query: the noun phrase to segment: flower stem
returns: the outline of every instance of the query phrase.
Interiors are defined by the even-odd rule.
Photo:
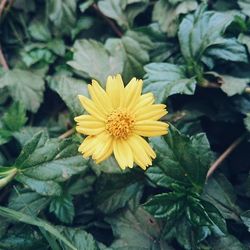
[[[234,141],[222,154],[211,166],[208,171],[207,175],[207,179],[209,178],[222,162],[227,158],[240,143],[245,139],[246,135],[247,134],[243,134]]]

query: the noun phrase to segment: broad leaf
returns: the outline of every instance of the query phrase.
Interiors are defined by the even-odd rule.
[[[172,183],[177,183],[184,186],[193,187],[199,192],[202,190],[206,177],[207,172],[213,159],[213,155],[210,149],[210,146],[205,134],[199,134],[189,137],[182,134],[175,128],[171,125],[169,134],[163,137],[157,137],[150,140],[156,152],[157,156],[154,167],[147,170],[147,174],[151,180],[159,186],[170,187]]]
[[[211,203],[220,211],[224,218],[239,221],[239,216],[240,212],[238,207],[236,204],[236,195],[231,184],[226,178],[226,177],[221,174],[209,179],[205,186],[204,195],[203,193],[203,198]]]
[[[83,108],[78,100],[78,95],[82,95],[86,96],[88,95],[86,82],[82,80],[78,80],[74,78],[62,75],[60,75],[50,78],[49,83],[50,88],[57,92],[63,100],[70,110],[74,116],[75,116],[79,115],[83,113]]]
[[[7,86],[13,99],[23,104],[27,110],[29,110],[33,112],[37,111],[40,105],[43,100],[43,94],[45,86],[43,85],[45,84],[43,79],[39,75],[32,73],[29,71],[18,69],[14,69],[6,72],[0,79],[0,88]]]
[[[158,21],[162,31],[167,33],[169,37],[171,37],[175,36],[178,28],[179,22],[179,17],[181,14],[185,14],[196,9],[198,5],[196,1],[192,0],[182,1],[177,1],[177,3],[175,4],[169,2],[171,1],[161,0],[154,5],[153,13],[152,17],[153,21]]]
[[[143,46],[143,45],[134,39],[129,36],[124,36],[120,39],[108,39],[105,45],[106,48],[113,54],[119,56],[121,61],[124,63],[123,70],[123,78],[124,76],[126,82],[130,81],[133,77],[141,78],[141,77],[144,73],[143,67],[149,60],[149,55],[147,51]]]
[[[86,161],[78,154],[77,149],[78,145],[70,139],[66,140],[61,140],[57,139],[51,140],[47,139],[44,133],[38,133],[25,145],[21,153],[17,159],[14,165],[21,169],[21,173],[15,178],[19,181],[27,185],[32,189],[41,194],[46,195],[60,195],[61,189],[58,183],[69,179],[71,176],[81,172],[86,172],[87,168]]]
[[[103,13],[107,16],[111,18],[116,20],[120,26],[121,26],[125,29],[129,29],[133,24],[134,18],[141,12],[145,10],[149,1],[147,0],[131,0],[127,1],[119,0],[100,0],[102,1],[98,1],[98,6]]]
[[[65,223],[72,223],[75,214],[73,202],[73,198],[71,195],[67,194],[63,194],[62,196],[53,198],[51,201],[49,210],[54,213],[59,220]]]
[[[47,8],[49,16],[49,18],[51,21],[58,29],[62,34],[70,34],[72,28],[73,28],[76,21],[76,1],[74,0],[48,0],[46,4],[47,4]]]
[[[244,46],[239,43],[236,39],[230,38],[223,38],[224,33],[229,24],[231,24],[233,20],[233,15],[226,13],[222,13],[210,11],[205,11],[207,5],[201,5],[194,14],[190,14],[185,17],[181,23],[179,29],[178,35],[180,43],[182,55],[186,60],[189,63],[193,61],[198,61],[202,60],[211,66],[211,60],[207,62],[206,57],[219,58],[226,60],[236,61],[247,62],[247,55]]]
[[[194,94],[195,88],[196,86],[196,82],[195,78],[188,78],[185,67],[167,63],[152,63],[145,66],[144,68],[146,72],[144,84],[145,86],[144,92],[153,92],[157,101],[158,102],[162,102],[168,97],[174,94],[185,94],[190,95]]]
[[[143,209],[143,208],[139,207],[134,211],[130,209],[123,210],[119,213],[107,219],[108,222],[111,223],[112,229],[116,239],[114,243],[111,246],[112,249],[127,250],[144,250],[148,249],[163,250],[168,250],[172,249],[161,237],[161,227],[159,223],[149,214]]]
[[[73,54],[73,60],[67,63],[74,68],[74,69],[83,73],[88,77],[93,79],[97,79],[99,81],[104,85],[108,76],[117,74],[122,72],[123,67],[123,63],[121,60],[121,58],[116,55],[111,55],[104,47],[101,43],[93,40],[88,40],[82,39],[84,40],[77,40],[73,47],[74,56]]]
[[[104,213],[108,213],[108,214],[112,213],[118,209],[123,207],[134,197],[139,193],[141,193],[141,187],[142,189],[141,183],[142,177],[134,175],[128,173],[126,174],[116,174],[102,175],[98,180],[96,184],[96,190],[98,190],[97,194],[95,197],[95,203],[98,209]]]

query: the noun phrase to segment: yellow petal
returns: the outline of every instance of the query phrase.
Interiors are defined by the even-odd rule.
[[[145,152],[152,158],[154,159],[156,158],[156,154],[155,153],[149,144],[145,139],[140,136],[136,136],[138,140],[144,148]]]
[[[144,120],[142,121],[136,121],[133,132],[138,135],[145,136],[156,136],[163,135],[168,133],[168,129],[169,125],[166,123],[158,121]]]
[[[103,126],[97,128],[93,128],[87,127],[76,126],[76,131],[79,133],[86,135],[97,135],[104,131],[105,129],[105,127]]]
[[[107,133],[103,133],[102,135],[97,137],[96,144],[96,149],[93,155],[93,159],[96,161],[100,162],[104,160],[108,157],[109,157],[112,152],[113,147],[112,146],[113,140],[112,136],[111,136]]]
[[[132,109],[131,107],[131,112],[135,112],[136,111],[140,108],[154,103],[154,97],[152,93],[146,93],[148,94],[144,94],[139,97],[138,101],[134,107]]]
[[[120,107],[123,102],[124,92],[124,86],[123,81],[120,74],[119,74],[114,77],[110,76],[109,76],[107,80],[106,87],[106,91],[108,95],[111,100],[113,108],[117,108]]]
[[[92,99],[96,104],[101,111],[106,114],[106,115],[112,111],[112,105],[110,99],[107,94],[98,83],[97,81],[93,80],[92,81],[92,85],[89,84],[88,87],[89,92]]]
[[[75,121],[78,121],[77,126],[84,128],[92,129],[93,127],[93,129],[98,128],[105,127],[105,123],[101,121],[90,115],[80,115],[82,116],[75,117]]]
[[[139,109],[135,112],[136,120],[140,121],[145,120],[157,120],[161,118],[162,117],[167,114],[167,113],[166,109],[165,111],[166,105],[162,104],[155,104],[153,105],[148,105],[143,107]]]
[[[141,94],[142,88],[142,80],[137,80],[136,78],[132,78],[131,80],[125,88],[125,99],[124,104],[127,110],[132,110],[133,108],[139,100]]]
[[[81,95],[78,96],[81,103],[84,108],[88,113],[92,115],[99,120],[104,121],[106,120],[106,118],[104,114],[104,113],[101,112],[93,101],[86,97]]]
[[[129,145],[126,141],[122,140],[114,140],[114,155],[119,165],[122,169],[125,169],[127,167],[132,168],[133,166],[133,154],[131,149]]]
[[[146,152],[146,151],[144,147],[141,143],[140,139],[137,139],[140,137],[136,135],[132,135],[127,141],[129,145],[132,150],[134,158],[135,161],[137,165],[141,167],[141,168],[145,170],[148,167],[146,166],[152,165],[152,161],[150,157]]]

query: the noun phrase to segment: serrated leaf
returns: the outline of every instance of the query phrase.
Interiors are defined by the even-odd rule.
[[[238,2],[237,0],[238,4],[240,7],[243,13],[249,16],[250,16],[250,1],[248,0],[238,0]]]
[[[0,215],[4,217],[18,222],[22,222],[27,224],[36,226],[43,229],[48,232],[59,240],[63,242],[68,248],[66,249],[74,250],[78,250],[77,248],[73,246],[69,240],[65,237],[53,226],[45,221],[33,216],[30,216],[20,212],[18,212],[14,210],[0,206]]]
[[[154,5],[153,13],[152,17],[153,21],[158,21],[162,31],[167,33],[169,37],[174,37],[176,34],[178,28],[179,20],[178,21],[180,14],[185,14],[196,9],[198,5],[196,1],[191,0],[185,1],[176,1],[176,3],[170,3],[170,1],[160,0]]]
[[[146,9],[148,2],[148,0],[132,0],[128,1],[118,0],[100,0],[102,1],[98,1],[98,6],[103,13],[107,16],[117,21],[119,25],[123,27],[125,29],[129,29],[133,24],[134,19],[138,14]]]
[[[50,40],[51,38],[51,34],[49,29],[42,21],[38,19],[33,19],[28,28],[29,33],[32,38],[38,41],[40,41],[45,42]]]
[[[99,248],[97,244],[92,235],[80,229],[66,228],[60,228],[62,229],[61,231],[65,238],[67,238],[77,250],[99,250]],[[68,245],[63,242],[60,242],[60,244],[63,250],[71,250],[71,249]]]
[[[21,169],[21,173],[15,178],[19,181],[29,186],[33,190],[43,195],[60,195],[61,189],[58,183],[69,179],[71,176],[81,172],[86,172],[88,168],[84,159],[78,153],[77,149],[78,145],[70,139],[66,140],[55,139],[49,140],[44,133],[37,133],[25,146],[14,164],[16,166]]]
[[[35,113],[38,109],[40,105],[43,100],[43,94],[45,86],[45,82],[40,76],[29,71],[18,69],[13,69],[6,72],[0,79],[0,88],[7,86],[13,99],[23,104],[27,110],[29,110]]]
[[[111,246],[112,249],[129,250],[144,250],[148,249],[163,250],[168,250],[172,249],[161,237],[161,227],[159,223],[149,214],[142,208],[138,207],[135,211],[128,209],[122,211],[107,219],[108,222],[111,223],[112,229],[116,239]]]
[[[98,180],[96,184],[96,189],[98,191],[95,197],[95,203],[98,209],[102,211],[103,213],[110,214],[117,210],[117,209],[122,208],[134,197],[141,192],[142,186],[140,182],[142,177],[129,174],[116,174],[102,175]]]
[[[247,82],[248,84],[250,81],[250,79],[244,78],[239,78],[227,75],[221,75],[223,83],[222,82],[221,88],[228,96],[232,96],[238,94],[242,94],[247,86]]]
[[[74,26],[76,21],[76,1],[74,0],[48,0],[46,4],[47,4],[47,8],[50,21],[55,25],[59,32],[63,34],[70,34],[71,30]]]
[[[247,55],[245,49],[236,39],[232,38],[227,39],[222,37],[226,29],[232,22],[234,20],[233,15],[227,13],[223,13],[210,11],[205,11],[207,5],[201,5],[194,14],[190,14],[185,17],[181,23],[179,29],[178,35],[182,54],[185,59],[189,63],[193,61],[198,61],[202,60],[210,66],[211,62],[206,62],[206,56],[224,59],[227,60],[236,61],[247,62]]]
[[[124,36],[120,39],[108,39],[106,42],[105,47],[114,55],[116,54],[124,64],[123,69],[123,76],[126,82],[128,82],[133,77],[141,78],[141,77],[144,73],[143,67],[149,60],[149,55],[146,49],[144,49],[140,43],[134,39],[128,36]]]
[[[198,190],[196,191],[201,191],[203,187],[209,167],[213,158],[213,155],[210,149],[210,146],[205,134],[200,134],[190,137],[184,135],[171,125],[168,135],[161,137],[151,138],[150,140],[156,152],[157,156],[154,167],[147,170],[147,175],[152,181],[158,185],[166,187],[170,187],[172,183],[177,183],[181,185],[189,187],[192,186]]]
[[[71,195],[67,194],[63,194],[62,196],[53,198],[51,201],[49,211],[54,213],[59,220],[65,223],[72,223],[75,213],[73,201],[73,197]]]
[[[244,224],[248,227],[248,231],[250,231],[250,210],[246,210],[248,211],[243,212],[240,216]]]
[[[49,201],[47,197],[44,197],[38,194],[38,193],[27,191],[28,190],[16,193],[16,191],[13,191],[13,193],[10,197],[9,199],[8,206],[9,208],[26,214],[31,215],[38,215],[40,212],[42,210],[47,206]]]
[[[188,78],[185,71],[185,67],[167,63],[150,63],[144,67],[146,74],[144,77],[145,78],[144,82],[145,86],[144,92],[153,92],[156,99],[159,103],[164,101],[168,96],[175,94],[185,94],[190,95],[194,94],[195,89],[196,85],[196,81],[195,78]]]
[[[165,193],[156,195],[152,197],[149,201],[144,204],[145,209],[156,218],[165,218],[168,220],[174,220],[182,216],[183,212],[185,211],[186,201],[186,196],[184,193],[170,192],[169,193]]]
[[[215,177],[209,179],[205,186],[203,197],[203,198],[211,203],[218,209],[225,219],[232,219],[238,221],[239,221],[239,214],[240,212],[238,207],[236,204],[236,195],[233,188],[231,184],[226,178],[226,177],[221,174],[219,175],[213,176]]]
[[[82,80],[78,80],[74,78],[63,75],[60,75],[50,78],[49,83],[50,88],[52,89],[59,94],[74,116],[76,116],[82,114],[84,110],[80,103],[79,101],[78,103],[78,95],[81,95],[88,96],[87,84],[86,82]]]
[[[11,106],[3,116],[1,122],[3,123],[4,127],[13,132],[18,131],[26,122],[27,121],[26,112],[22,104],[18,103],[15,103],[11,105]]]
[[[108,76],[117,74],[122,72],[123,67],[123,63],[120,58],[115,55],[111,55],[104,47],[101,43],[94,40],[89,40],[84,39],[76,41],[73,47],[73,60],[67,63],[76,70],[84,73],[88,77],[93,79],[97,79],[99,81],[104,85]]]

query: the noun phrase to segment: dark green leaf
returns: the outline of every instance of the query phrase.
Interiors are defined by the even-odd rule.
[[[186,94],[190,95],[194,94],[195,89],[196,85],[196,81],[195,78],[188,78],[185,71],[185,67],[167,63],[152,63],[145,66],[146,75],[145,76],[145,92],[153,92],[156,98],[157,102],[162,102],[168,97],[174,94]]]
[[[13,99],[23,104],[27,110],[29,110],[33,112],[37,111],[40,105],[43,100],[43,94],[45,86],[43,85],[45,84],[43,79],[38,75],[25,70],[18,69],[14,69],[12,70],[6,71],[6,72],[2,78],[0,78],[0,88],[7,86]]]
[[[112,229],[116,239],[112,245],[111,244],[112,249],[129,250],[144,250],[148,249],[163,250],[169,250],[173,249],[161,238],[161,226],[153,217],[140,207],[138,207],[135,211],[128,209],[124,210],[117,214],[107,219],[110,224],[111,222]]]
[[[147,170],[147,174],[152,181],[161,186],[168,187],[174,182],[178,183],[185,186],[192,186],[198,190],[196,191],[201,191],[206,178],[207,171],[213,158],[213,155],[210,149],[210,146],[205,134],[198,134],[195,136],[189,137],[182,134],[175,128],[171,125],[169,134],[163,137],[157,137],[150,140],[157,154],[154,167]]]
[[[49,83],[50,88],[57,92],[64,101],[74,116],[76,116],[82,114],[84,110],[79,101],[78,100],[78,95],[82,95],[86,96],[88,95],[87,86],[86,82],[82,80],[78,80],[74,78],[63,75],[60,75],[50,78]]]
[[[76,70],[81,72],[85,74],[85,76],[93,79],[97,79],[99,81],[104,85],[108,76],[117,74],[122,72],[123,67],[123,63],[121,60],[121,58],[116,55],[112,55],[106,50],[102,44],[96,41],[92,40],[82,40],[77,40],[73,47],[74,56],[73,54],[73,60],[67,63]]]
[[[65,223],[72,223],[75,214],[73,202],[73,198],[71,195],[67,194],[63,194],[62,196],[53,198],[51,201],[49,210],[54,213],[59,220]]]

